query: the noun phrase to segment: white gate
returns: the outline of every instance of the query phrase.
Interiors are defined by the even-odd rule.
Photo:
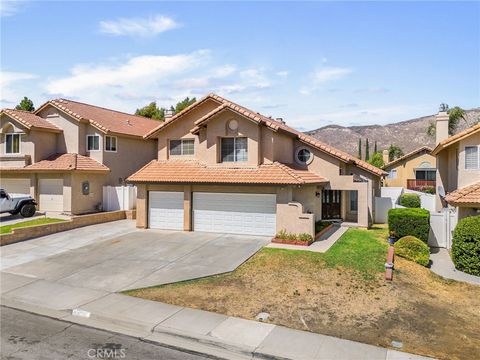
[[[103,210],[105,211],[128,210],[132,210],[136,208],[136,200],[137,188],[134,186],[103,186]]]
[[[457,217],[457,213],[452,211],[448,209],[445,209],[441,212],[436,213],[432,212],[430,214],[430,232],[428,242],[428,246],[434,247],[451,248],[453,231],[457,224],[458,219]]]

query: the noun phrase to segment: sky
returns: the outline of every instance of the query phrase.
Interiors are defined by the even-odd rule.
[[[332,124],[345,126],[390,123],[436,113],[441,102],[467,109],[480,106],[480,2],[250,2],[68,1],[1,1],[0,107],[13,107],[26,95],[38,106],[49,99],[61,97],[128,112],[154,101],[161,106],[169,106],[187,96],[199,98],[213,92],[268,116],[281,117],[290,125],[300,130],[309,130]]]

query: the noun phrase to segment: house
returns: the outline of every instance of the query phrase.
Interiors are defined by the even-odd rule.
[[[480,124],[475,125],[460,132],[452,136],[448,136],[448,115],[441,111],[436,118],[436,146],[431,153],[436,156],[437,162],[437,195],[436,208],[439,211],[448,206],[456,210],[458,219],[473,215],[478,215],[480,212]]]
[[[383,155],[385,164],[383,168],[388,174],[384,181],[384,185],[388,187],[401,187],[412,190],[423,191],[430,189],[434,191],[436,187],[436,158],[431,154],[432,149],[426,146],[423,146],[407,154],[389,162],[389,157],[388,150],[384,150]]]
[[[157,158],[129,177],[128,181],[137,185],[137,228],[150,228],[249,234],[270,236],[283,229],[292,233],[307,233],[313,235],[315,221],[322,219],[335,219],[366,227],[370,225],[374,216],[374,197],[379,195],[381,177],[387,175],[384,171],[291,128],[280,119],[269,118],[214,94],[209,94],[150,131],[144,138],[158,140],[158,151]]]
[[[1,143],[0,168],[1,174],[0,185],[10,193],[29,194],[35,198],[39,204],[39,210],[75,214],[86,213],[101,210],[102,206],[103,185],[123,185],[127,177],[156,157],[156,140],[145,140],[143,136],[158,126],[158,121],[69,100],[59,99],[48,101],[33,113],[18,110],[4,109],[0,111],[0,139]]]

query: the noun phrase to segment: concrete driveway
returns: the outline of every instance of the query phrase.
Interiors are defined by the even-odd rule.
[[[125,220],[116,222],[91,226],[3,247],[1,248],[2,272],[19,275],[29,278],[40,279],[64,285],[110,292],[146,287],[186,280],[232,271],[254,254],[263,246],[269,242],[270,238],[250,236],[208,233],[147,230],[135,229],[133,221]]]

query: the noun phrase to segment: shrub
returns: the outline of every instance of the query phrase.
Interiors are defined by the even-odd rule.
[[[315,222],[315,233],[318,233],[331,224],[330,222],[326,222],[321,220]]]
[[[420,208],[421,206],[421,202],[420,198],[417,194],[409,193],[405,193],[407,194],[402,194],[400,197],[400,205],[401,205],[408,208]]]
[[[389,231],[393,231],[397,238],[401,238],[405,236],[414,236],[426,243],[428,242],[430,227],[430,215],[429,210],[413,208],[398,208],[394,209],[390,209],[388,213],[388,219]]]
[[[473,275],[480,276],[480,216],[472,216],[460,220],[455,229],[453,234],[452,255],[454,264],[457,269]]]
[[[422,188],[421,191],[428,194],[434,194],[436,193],[435,188],[436,187],[430,186],[426,186]]]
[[[415,262],[423,266],[427,266],[429,263],[430,248],[423,241],[413,236],[405,236],[398,240],[394,245],[395,249],[395,254],[402,257]]]
[[[298,240],[305,241],[309,241],[313,240],[313,238],[310,234],[306,233],[303,233],[298,235]]]
[[[310,234],[306,233],[299,234],[289,233],[284,229],[282,229],[277,233],[275,237],[279,239],[295,241],[297,240],[304,241],[309,241],[313,240],[313,238]]]

